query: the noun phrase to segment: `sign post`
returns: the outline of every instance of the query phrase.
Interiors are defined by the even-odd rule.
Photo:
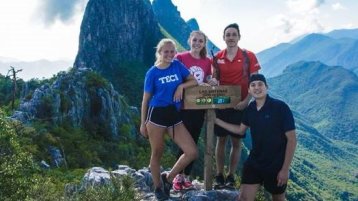
[[[184,109],[206,109],[206,133],[205,138],[204,173],[204,187],[207,191],[212,189],[213,168],[214,144],[214,127],[215,109],[219,109],[232,108],[236,106],[240,102],[241,98],[241,88],[238,86],[221,85],[223,86],[198,86],[186,89],[184,93]]]
[[[206,191],[211,190],[212,188],[213,167],[214,146],[214,124],[215,110],[213,109],[208,109],[206,113],[206,134],[204,140],[205,145],[204,160],[204,187]]]

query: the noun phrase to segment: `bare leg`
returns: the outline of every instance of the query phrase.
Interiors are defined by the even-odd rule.
[[[198,157],[198,153],[196,145],[193,139],[190,134],[185,127],[184,124],[180,124],[175,126],[175,131],[174,141],[180,148],[183,152],[183,153],[179,158],[172,168],[171,172],[168,175],[168,181],[172,181],[177,174],[181,171],[189,164]],[[170,136],[173,137],[173,135],[172,128],[169,128],[168,131]]]
[[[222,174],[224,173],[224,169],[225,153],[225,148],[227,137],[217,137],[216,149],[215,152],[216,162],[216,166],[217,176],[218,174]]]
[[[166,128],[159,127],[148,122],[147,127],[147,128],[149,140],[151,147],[151,151],[150,168],[152,176],[154,186],[157,188],[161,186],[160,179],[160,160],[162,156],[164,149],[164,133],[166,129]]]
[[[239,201],[254,201],[256,196],[256,194],[260,186],[260,184],[242,184],[240,188],[240,190]]]
[[[230,175],[231,174],[233,175],[236,171],[241,154],[241,140],[242,139],[238,138],[231,137],[232,147],[231,146],[230,158],[230,162],[228,174]]]

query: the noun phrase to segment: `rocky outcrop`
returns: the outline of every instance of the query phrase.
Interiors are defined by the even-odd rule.
[[[152,5],[155,15],[161,26],[181,44],[184,48],[189,49],[189,44],[188,46],[187,40],[192,30],[191,29],[185,21],[181,18],[180,13],[177,8],[178,7],[174,5],[171,0],[153,0]]]
[[[195,18],[191,18],[191,19],[187,21],[187,23],[192,30],[200,30],[199,24],[198,23]],[[210,50],[211,51],[212,50],[214,54],[219,51],[221,50],[211,41],[209,40],[208,39],[207,44],[208,53],[211,54]]]
[[[56,124],[60,124],[64,122],[70,122],[73,127],[84,127],[88,129],[99,129],[102,133],[106,133],[110,139],[117,139],[120,135],[121,128],[124,124],[129,127],[133,134],[135,133],[134,123],[132,119],[134,109],[128,106],[123,99],[110,83],[90,69],[83,69],[79,70],[74,70],[69,73],[65,73],[59,74],[57,79],[51,84],[44,85],[34,91],[31,99],[22,101],[18,109],[12,117],[23,122],[35,120],[48,121]]]
[[[154,188],[150,171],[146,168],[141,169],[137,171],[127,166],[123,165],[119,165],[117,169],[110,172],[100,167],[94,167],[88,170],[84,176],[81,185],[78,187],[72,187],[72,189],[79,189],[76,191],[82,191],[89,187],[100,185],[105,185],[111,182],[111,176],[120,177],[128,175],[134,179],[134,185],[140,200],[151,201],[156,201],[153,191]],[[228,201],[237,200],[239,194],[238,191],[224,190],[213,190],[207,191],[203,190],[203,183],[196,180],[193,181],[196,189],[190,191],[179,193],[171,192],[170,200],[177,201],[183,201],[181,200],[190,201],[218,201],[216,200],[224,201]],[[71,193],[76,193],[72,191]]]
[[[154,48],[159,40],[162,36],[154,16],[149,0],[90,0],[87,5],[81,26],[79,42],[79,50],[74,65],[75,68],[91,68],[98,72],[110,71],[120,67],[119,65],[126,62],[134,61],[149,64],[153,63],[154,57]]]
[[[171,0],[153,0],[152,4],[154,12],[161,26],[179,42],[184,48],[188,49],[190,48],[187,41],[189,37],[192,30],[201,30],[197,22],[194,18],[186,22],[181,18],[180,11],[178,11],[177,6],[174,5]],[[215,53],[220,50],[209,40],[208,43],[208,51],[213,50],[214,54]]]
[[[90,0],[87,5],[81,26],[79,42],[79,50],[73,67],[77,69],[84,68],[89,68],[99,73],[113,84],[115,90],[120,91],[122,95],[126,96],[129,104],[139,106],[142,95],[142,88],[146,70],[154,63],[155,55],[155,47],[159,40],[163,38],[149,0]]]

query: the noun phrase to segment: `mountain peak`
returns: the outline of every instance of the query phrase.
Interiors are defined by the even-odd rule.
[[[137,61],[149,64],[153,62],[154,48],[161,37],[162,37],[151,7],[149,0],[123,0],[119,1],[105,0],[90,0],[87,5],[81,26],[79,44],[79,48],[75,63],[75,68],[84,67],[91,68],[99,72],[114,69],[121,63],[131,61]],[[144,30],[146,34],[142,34]]]

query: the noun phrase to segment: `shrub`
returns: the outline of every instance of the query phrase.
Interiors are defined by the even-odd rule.
[[[36,168],[32,161],[32,156],[27,152],[20,146],[19,140],[13,129],[11,128],[2,111],[0,109],[0,182],[0,200],[24,200],[27,196],[30,187],[33,183],[32,175]]]

